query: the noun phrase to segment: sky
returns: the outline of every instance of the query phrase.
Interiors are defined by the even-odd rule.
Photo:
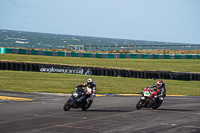
[[[112,38],[138,40],[183,43],[200,44],[200,0],[0,0],[0,29],[24,31],[61,34],[99,37]]]

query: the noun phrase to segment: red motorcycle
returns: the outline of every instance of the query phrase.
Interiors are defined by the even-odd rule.
[[[138,102],[137,101],[136,107],[137,109],[141,109],[143,107],[157,109],[160,107],[163,101],[163,97],[159,97],[161,96],[156,94],[158,93],[153,89],[149,87],[146,88],[145,87],[142,93],[141,91],[142,95],[142,96]]]

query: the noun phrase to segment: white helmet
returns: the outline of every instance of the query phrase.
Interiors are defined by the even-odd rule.
[[[93,79],[91,78],[90,77],[87,81],[87,84],[90,85],[93,83]]]

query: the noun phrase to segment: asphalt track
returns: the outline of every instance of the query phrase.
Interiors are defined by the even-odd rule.
[[[164,133],[200,133],[200,97],[196,97],[184,96],[180,97],[172,96],[167,96],[159,109],[155,110],[148,108],[142,108],[141,110],[137,110],[135,106],[140,97],[138,96],[97,96],[94,101],[92,107],[87,111],[83,111],[80,109],[72,109],[69,111],[63,111],[63,105],[69,96],[63,95],[47,94],[29,93],[25,93],[5,91],[0,91],[1,98],[6,100],[0,100],[0,133],[73,133],[71,132],[80,133],[141,133],[161,132]],[[10,97],[7,99],[4,97]],[[24,100],[19,100],[21,98]]]

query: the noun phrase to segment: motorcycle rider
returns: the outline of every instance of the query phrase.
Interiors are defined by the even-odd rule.
[[[166,95],[166,92],[165,85],[162,80],[158,80],[156,83],[148,87],[152,88],[155,87],[157,88],[155,89],[154,89],[157,93],[157,97],[159,94],[159,97],[162,97],[164,99]]]
[[[85,97],[87,95],[91,95],[89,97],[89,101],[92,101],[94,99],[96,92],[96,83],[92,81],[94,80],[92,78],[88,78],[86,83],[84,84],[77,84],[76,87],[85,87],[88,89],[83,89],[84,93],[85,94],[81,96],[77,101],[81,102]]]

